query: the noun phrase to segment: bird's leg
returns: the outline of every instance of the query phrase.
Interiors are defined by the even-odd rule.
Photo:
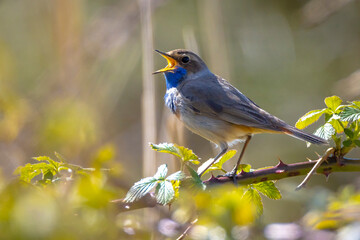
[[[213,160],[199,175],[201,177],[209,167],[213,164],[224,154],[225,154],[228,149],[228,148],[227,144],[226,146],[222,146],[221,149],[221,151]]]
[[[236,174],[242,158],[244,154],[246,148],[251,139],[251,135],[248,135],[245,142],[239,157],[237,162],[233,170],[230,172],[224,175],[226,176],[234,179],[234,183],[236,183]]]

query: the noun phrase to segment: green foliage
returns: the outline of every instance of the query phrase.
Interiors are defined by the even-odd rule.
[[[200,177],[196,171],[192,168],[189,166],[187,166],[187,168],[191,176],[191,187],[198,188],[204,190],[206,189],[206,187],[203,183]]]
[[[180,171],[172,174],[166,178],[167,173],[168,171],[167,166],[168,165],[164,164],[159,167],[157,171],[153,177],[149,177],[142,179],[134,184],[130,189],[127,194],[124,201],[127,202],[133,202],[138,200],[144,196],[149,192],[156,186],[156,190],[155,193],[157,201],[160,204],[166,205],[172,201],[175,195],[175,186],[176,182],[184,178],[184,174]]]
[[[64,158],[57,154],[55,158],[43,156],[33,158],[33,162],[17,168],[15,173],[18,177],[10,182],[6,182],[0,175],[0,223],[1,239],[126,239],[127,235],[118,229],[128,217],[124,217],[121,221],[117,220],[115,205],[109,202],[126,192],[113,184],[111,178],[113,173],[99,165],[95,161],[106,162],[114,168],[118,167],[115,161],[102,154],[103,148],[100,148],[95,154],[93,165],[98,167],[92,168],[85,168],[65,162]]]
[[[252,187],[267,197],[275,200],[281,199],[281,194],[279,190],[276,187],[273,181],[264,181],[266,182],[262,182],[250,185],[252,186]]]
[[[263,214],[263,206],[260,194],[259,193],[259,192],[252,188],[250,188],[245,192],[244,197],[248,202],[254,205],[257,213],[259,215]]]
[[[130,189],[125,199],[126,202],[133,202],[138,200],[144,196],[156,186],[155,194],[158,203],[165,205],[173,201],[175,194],[176,184],[180,183],[180,186],[185,188],[184,192],[191,191],[195,198],[199,195],[202,196],[206,192],[206,188],[198,173],[203,171],[213,160],[212,158],[203,163],[196,172],[190,165],[186,164],[187,169],[190,175],[185,178],[185,174],[181,171],[172,174],[166,178],[167,168],[165,164],[160,166],[158,170],[154,176],[142,179],[134,184]],[[245,202],[248,202],[253,210],[252,214],[261,215],[263,211],[263,205],[261,199],[260,193],[271,199],[280,199],[281,195],[279,191],[275,186],[274,182],[270,181],[266,181],[255,184],[251,184],[241,187],[242,191],[240,199]],[[196,156],[191,150],[174,144],[163,143],[158,145],[151,144],[151,146],[154,150],[171,154],[176,156],[183,162],[187,162]],[[223,164],[230,159],[236,154],[236,150],[230,150],[208,168],[206,172],[221,171],[226,172],[223,168]],[[246,164],[240,164],[239,169],[245,172],[249,172],[252,171],[251,166]],[[251,219],[255,219],[254,215]]]
[[[315,209],[307,213],[304,217],[304,223],[308,226],[313,228],[320,229],[336,230],[344,226],[357,221],[360,217],[360,192],[351,186],[347,186],[340,191],[336,194],[331,195],[328,200],[328,204],[324,210]]]
[[[247,186],[247,190],[245,192],[244,196],[247,200],[253,204],[255,209],[256,209],[257,214],[260,215],[263,213],[263,204],[261,198],[260,193],[269,198],[270,199],[276,200],[281,199],[281,195],[279,190],[276,187],[273,181],[264,181],[266,182],[262,182],[254,184],[250,184]]]
[[[43,184],[48,184],[52,182],[60,180],[63,176],[62,173],[71,174],[78,174],[85,175],[89,172],[94,171],[94,169],[85,168],[75,165],[66,163],[60,155],[56,153],[58,159],[54,160],[47,156],[41,156],[32,158],[41,163],[35,163],[31,164],[29,163],[24,166],[20,166],[15,170],[15,174],[19,175],[20,180],[30,183],[36,176],[41,175],[41,179],[36,180],[36,183]]]
[[[360,147],[360,131],[359,127],[360,123],[360,102],[358,101],[349,102],[348,104],[344,105],[341,99],[336,96],[326,97],[324,102],[327,107],[322,109],[309,111],[297,121],[296,126],[297,128],[302,129],[314,123],[323,115],[325,116],[325,123],[318,128],[314,133],[316,135],[327,140],[333,139],[336,149],[338,155],[344,155],[356,147]]]
[[[230,159],[235,155],[237,151],[235,150],[229,150],[223,155],[222,155],[220,159],[219,159],[208,168],[203,174],[204,174],[211,171],[218,170],[222,171],[222,172],[226,173],[226,170],[223,169],[223,164]],[[200,173],[215,159],[211,158],[205,162],[198,168],[197,172]]]
[[[196,165],[200,163],[199,160],[198,156],[194,154],[192,150],[184,147],[183,146],[179,146],[175,144],[169,143],[153,144],[151,143],[150,145],[152,149],[158,152],[167,153],[171,154],[177,157],[184,163],[190,162],[191,163],[196,164]]]

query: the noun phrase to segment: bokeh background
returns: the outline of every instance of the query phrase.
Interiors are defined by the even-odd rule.
[[[204,160],[214,156],[218,150],[208,142],[184,129],[180,123],[169,114],[163,103],[165,84],[162,75],[151,76],[151,72],[163,67],[166,63],[164,59],[155,53],[154,49],[165,51],[180,48],[188,48],[198,53],[205,61],[213,72],[224,77],[261,107],[292,125],[307,111],[324,107],[323,98],[335,94],[346,100],[359,99],[360,92],[360,2],[353,0],[264,1],[256,0],[229,0],[225,1],[207,0],[155,0],[151,1],[115,0],[92,1],[88,0],[1,0],[0,6],[0,163],[3,175],[10,180],[16,167],[32,161],[31,157],[42,155],[53,156],[55,151],[72,163],[87,166],[95,157],[99,149],[107,147],[116,153],[115,159],[122,167],[121,181],[124,186],[129,186],[148,172],[151,176],[160,164],[166,162],[174,172],[178,164],[169,156],[149,152],[148,142],[173,142],[191,148]],[[285,197],[277,202],[264,199],[265,212],[258,226],[265,226],[270,223],[297,221],[311,206],[326,198],[329,192],[338,190],[341,186],[359,181],[358,174],[338,173],[330,176],[327,182],[323,176],[314,176],[306,191],[297,194],[292,190],[303,178],[286,179],[277,184]],[[315,160],[317,152],[322,153],[324,148],[313,146],[307,149],[304,143],[286,136],[264,134],[254,137],[245,155],[244,162],[251,164],[254,168],[275,165],[279,158],[287,163],[303,161],[308,157]],[[352,155],[359,156],[359,150]]]

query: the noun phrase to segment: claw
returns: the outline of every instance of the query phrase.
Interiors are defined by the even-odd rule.
[[[230,178],[232,178],[234,183],[234,185],[238,186],[237,185],[236,172],[237,172],[236,170],[238,169],[234,168],[231,172],[226,173],[224,176]]]

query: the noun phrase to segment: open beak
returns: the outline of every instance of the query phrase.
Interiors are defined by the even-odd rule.
[[[160,50],[154,50],[157,52],[167,60],[168,65],[164,68],[161,69],[154,72],[152,73],[154,74],[161,73],[174,70],[176,65],[177,65],[177,61],[169,55],[167,53],[159,51]]]

